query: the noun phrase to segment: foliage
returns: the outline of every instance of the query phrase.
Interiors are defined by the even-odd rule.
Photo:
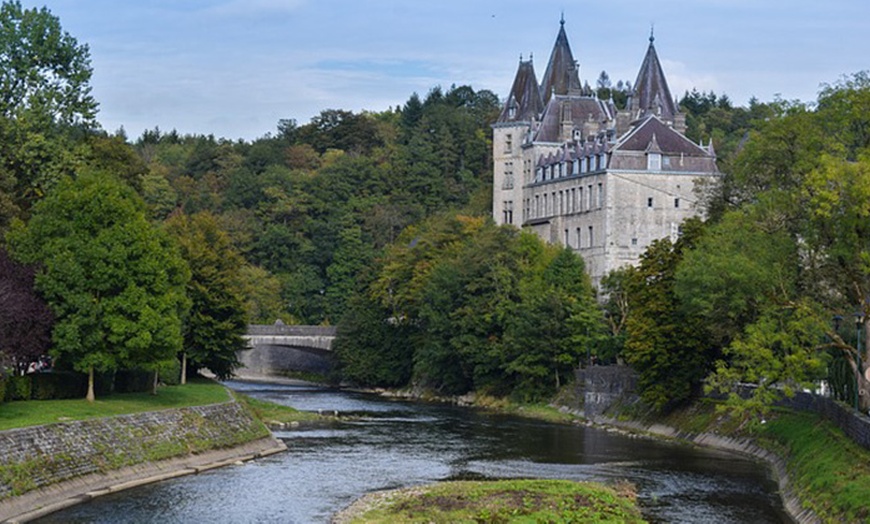
[[[229,237],[219,226],[214,216],[205,211],[190,216],[180,213],[173,215],[166,223],[167,230],[180,247],[181,255],[190,267],[191,277],[187,285],[187,293],[190,300],[190,309],[184,320],[184,352],[189,360],[188,375],[204,367],[222,379],[229,378],[239,365],[236,352],[245,348],[243,336],[247,325],[243,297],[243,284],[240,277],[243,260],[230,243]]]
[[[146,220],[143,203],[128,186],[107,174],[93,173],[80,176],[77,180],[64,180],[56,190],[34,206],[33,216],[26,226],[20,222],[8,237],[14,255],[26,263],[39,264],[41,269],[36,278],[36,287],[46,299],[55,316],[52,353],[56,360],[68,360],[77,371],[86,372],[116,369],[123,366],[138,366],[154,369],[178,352],[181,342],[181,312],[185,305],[184,286],[189,277],[187,268],[165,235]]]
[[[658,410],[666,410],[687,400],[700,389],[700,384],[712,367],[716,354],[705,335],[705,327],[700,316],[681,308],[675,290],[675,272],[686,251],[692,248],[702,233],[701,223],[694,219],[684,223],[682,236],[674,244],[667,238],[653,242],[641,258],[639,267],[629,270],[626,286],[629,298],[629,315],[626,322],[627,337],[624,353],[625,359],[639,374],[638,386],[641,398]]]
[[[6,251],[0,247],[0,354],[20,373],[25,372],[29,364],[48,352],[50,345],[53,317],[45,301],[37,295],[34,289],[34,270],[10,259]]]
[[[42,197],[63,174],[72,174],[79,153],[75,141],[82,131],[94,129],[97,104],[90,93],[91,68],[88,48],[62,30],[59,20],[46,8],[23,9],[20,2],[7,0],[0,4],[0,129],[0,230],[8,220],[27,210],[34,201]]]
[[[0,24],[3,28],[0,40],[0,115],[8,118],[29,115],[65,124],[93,124],[97,104],[91,96],[89,83],[92,72],[87,45],[81,45],[71,36],[62,30],[59,19],[46,8],[23,9],[19,0],[6,0],[0,7]]]
[[[600,322],[588,277],[584,273],[582,260],[569,251],[543,244],[538,238],[510,227],[498,227],[482,219],[458,215],[442,215],[408,228],[388,250],[374,278],[339,325],[336,347],[346,378],[365,384],[402,386],[407,382],[445,394],[458,394],[473,390],[534,400],[548,395],[569,379],[581,356],[585,354],[588,334],[599,329]]]

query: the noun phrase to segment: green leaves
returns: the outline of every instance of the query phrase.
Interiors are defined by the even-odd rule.
[[[33,216],[27,225],[18,223],[8,237],[14,255],[21,260],[41,266],[36,278],[36,287],[47,300],[57,319],[53,334],[55,356],[80,371],[117,369],[122,366],[154,369],[174,356],[181,346],[180,314],[186,303],[184,286],[189,277],[188,269],[165,235],[147,221],[142,203],[129,187],[107,175],[84,174],[76,180],[64,180],[55,191],[34,206]]]
[[[484,219],[444,215],[407,229],[389,250],[365,296],[366,311],[354,309],[339,325],[338,349],[346,379],[377,385],[396,385],[400,379],[450,395],[474,390],[538,400],[569,380],[592,334],[600,330],[600,317],[581,259],[569,251],[546,245],[533,235],[507,227],[498,228]],[[407,372],[408,362],[413,362],[413,374]],[[371,374],[364,373],[366,369],[379,370]],[[395,354],[396,360],[385,360]]]

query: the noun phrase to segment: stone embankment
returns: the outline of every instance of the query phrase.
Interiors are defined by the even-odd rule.
[[[0,522],[25,522],[101,495],[149,483],[220,467],[286,450],[282,442],[275,439],[264,425],[255,419],[236,401],[219,404],[184,408],[31,427],[0,432]]]

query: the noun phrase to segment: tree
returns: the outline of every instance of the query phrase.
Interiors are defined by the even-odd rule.
[[[88,49],[62,30],[59,20],[46,9],[23,9],[19,1],[3,1],[0,7],[0,116],[0,227],[12,217],[25,213],[33,202],[44,195],[63,174],[73,175],[78,154],[70,137],[81,129],[90,130],[96,126],[97,104],[91,95],[89,82],[92,73]]]
[[[704,326],[699,317],[681,308],[674,289],[676,270],[686,251],[691,248],[700,236],[702,230],[700,221],[694,219],[684,223],[682,236],[674,244],[667,238],[654,241],[643,255],[639,266],[630,270],[626,285],[629,298],[629,315],[626,323],[627,337],[624,352],[627,363],[639,373],[638,384],[641,398],[658,410],[667,410],[687,400],[700,390],[701,382],[712,368],[716,357],[715,348],[710,347]]]
[[[146,368],[157,372],[181,347],[181,313],[186,305],[184,287],[189,277],[187,267],[172,246],[167,236],[147,222],[144,204],[129,186],[106,173],[85,173],[76,180],[64,179],[56,190],[34,206],[32,219],[25,225],[18,221],[8,236],[13,255],[24,263],[38,264],[41,268],[36,277],[36,288],[46,299],[55,316],[52,355],[59,361],[67,360],[76,370],[89,374],[87,399],[94,400],[93,380],[95,371],[114,370],[124,366]]]
[[[9,360],[19,373],[23,373],[29,364],[48,352],[50,346],[53,317],[45,301],[36,294],[34,287],[35,269],[12,261],[5,250],[0,247],[0,353]]]
[[[98,104],[90,94],[91,88],[89,84],[92,73],[88,47],[77,42],[75,38],[62,30],[59,19],[46,8],[36,9],[23,9],[19,0],[4,1],[0,8],[0,25],[3,29],[0,33],[0,115],[9,118],[21,118],[25,116],[59,124],[93,126]]]
[[[229,378],[239,365],[237,352],[246,347],[243,336],[247,326],[244,297],[244,284],[240,275],[243,265],[243,259],[233,247],[227,234],[219,227],[216,219],[211,213],[202,212],[189,216],[179,212],[167,219],[166,228],[179,245],[183,257],[190,267],[191,277],[187,285],[187,293],[191,301],[190,309],[184,323],[184,349],[182,353],[182,381],[190,373],[205,367],[221,379]]]

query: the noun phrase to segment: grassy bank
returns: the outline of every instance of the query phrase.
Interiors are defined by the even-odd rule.
[[[83,399],[28,401],[14,401],[0,405],[0,430],[119,415],[130,414],[174,408],[205,405],[230,401],[229,393],[221,384],[205,379],[196,379],[183,386],[167,386],[159,388],[158,395],[142,393],[117,394],[100,398],[91,403]]]
[[[753,439],[758,445],[777,453],[786,461],[791,486],[806,508],[813,510],[824,522],[870,522],[870,451],[858,445],[833,424],[813,414],[777,410],[762,424],[754,426],[749,432],[736,421],[718,412],[713,401],[701,401],[693,406],[670,415],[659,422],[692,433],[708,432],[727,436]]]
[[[323,420],[327,418],[317,414],[298,410],[291,407],[257,399],[237,392],[232,392],[233,396],[250,412],[257,418],[264,423],[268,425],[281,424],[291,424],[295,422],[309,422]]]
[[[340,515],[339,522],[358,524],[394,523],[517,522],[543,522],[554,523],[585,522],[644,523],[636,504],[634,490],[629,484],[613,488],[594,483],[551,480],[506,480],[486,482],[448,482],[369,495]]]

